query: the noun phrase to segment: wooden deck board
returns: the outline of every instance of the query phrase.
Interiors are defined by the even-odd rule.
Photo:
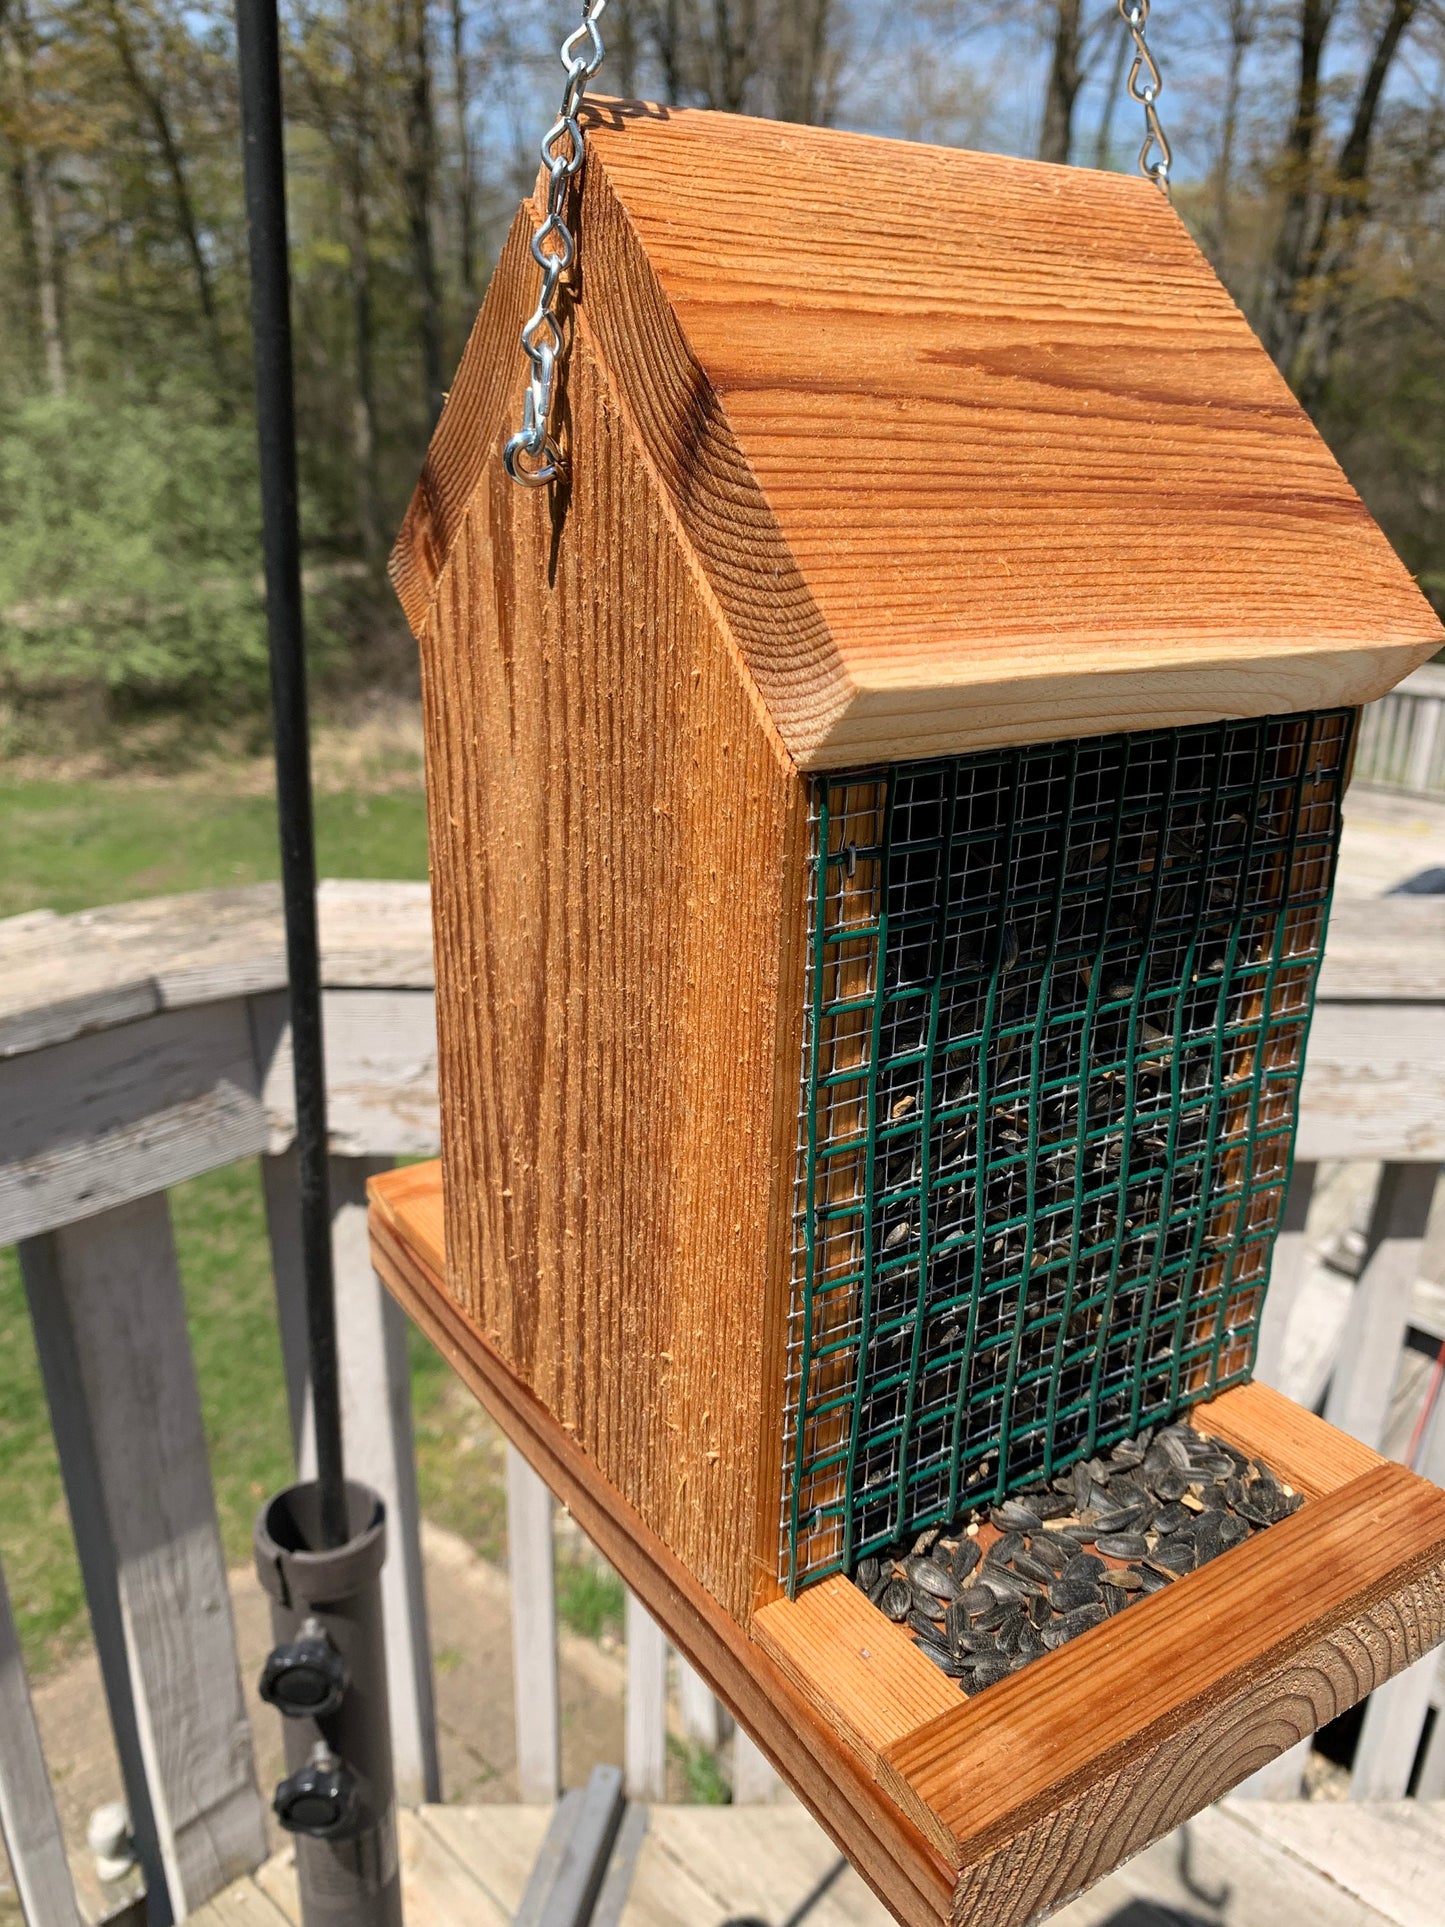
[[[1056,1927],[1287,1927],[1436,1927],[1445,1875],[1445,1814],[1438,1805],[1413,1802],[1380,1804],[1228,1802],[1205,1811],[1051,1917]],[[789,1802],[773,1808],[652,1807],[621,1927],[718,1927],[729,1918],[784,1922],[837,1863],[836,1850],[802,1808]],[[549,1820],[546,1807],[498,1806],[430,1807],[401,1814],[407,1927],[510,1920]],[[197,1927],[278,1927],[299,1921],[289,1853],[281,1855],[191,1916]],[[855,1873],[847,1869],[807,1914],[807,1927],[888,1927],[889,1916]]]

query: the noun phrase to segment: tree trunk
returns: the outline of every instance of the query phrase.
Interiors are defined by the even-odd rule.
[[[1245,57],[1258,35],[1258,16],[1253,0],[1227,0],[1227,24],[1229,43],[1225,82],[1225,95],[1219,146],[1215,169],[1211,239],[1214,264],[1223,279],[1227,268],[1234,164]]]
[[[1114,20],[1115,44],[1095,144],[1093,165],[1103,171],[1113,165],[1113,129],[1116,112],[1124,93],[1126,68],[1132,44],[1131,39],[1122,21]]]
[[[832,16],[831,0],[784,0],[779,10],[778,86],[777,111],[780,119],[814,125],[828,118],[827,81],[829,69],[828,53]]]
[[[1315,192],[1315,149],[1319,116],[1321,67],[1325,43],[1335,14],[1337,0],[1302,0],[1299,29],[1298,80],[1282,167],[1285,196],[1279,231],[1262,287],[1258,325],[1262,341],[1280,367],[1285,368],[1298,334],[1294,311],[1305,266],[1310,212]]]
[[[708,65],[711,75],[709,104],[714,110],[735,113],[741,112],[757,52],[757,19],[756,0],[712,0],[713,32]]]
[[[466,0],[450,0],[451,52],[454,105],[457,133],[457,173],[458,272],[468,326],[476,306],[476,171],[469,119],[470,81],[465,39],[467,19]]]
[[[11,176],[24,266],[32,292],[41,371],[46,388],[55,396],[66,394],[67,378],[59,245],[47,154],[31,137],[28,126],[11,133]],[[35,96],[33,72],[34,38],[31,20],[22,3],[12,8],[8,33],[14,47],[22,108],[28,118]],[[5,11],[0,7],[0,26],[5,26]]]
[[[1285,370],[1297,395],[1307,408],[1316,405],[1323,391],[1342,325],[1350,266],[1369,212],[1369,167],[1373,134],[1388,74],[1402,40],[1418,11],[1419,0],[1394,0],[1379,33],[1357,100],[1350,128],[1336,161],[1329,190],[1320,206],[1307,253],[1308,277],[1317,294],[1308,311],[1298,314],[1298,327]]]
[[[370,265],[370,228],[362,160],[359,150],[350,157],[346,172],[348,265],[352,308],[354,355],[354,389],[352,413],[352,445],[355,464],[358,523],[364,559],[373,567],[385,553],[378,499],[372,301]]]
[[[406,76],[405,143],[402,186],[407,215],[414,272],[428,429],[435,423],[443,404],[443,359],[441,293],[432,230],[436,143],[432,102],[426,0],[400,0],[397,17],[398,38]]]
[[[151,124],[169,182],[177,227],[189,258],[221,405],[227,407],[230,399],[229,367],[222,336],[213,280],[202,242],[183,151],[161,90],[148,76],[139,56],[119,0],[108,0],[107,14],[122,71],[136,99]]]
[[[1070,159],[1074,110],[1082,78],[1081,56],[1082,40],[1082,0],[1056,0],[1052,53],[1038,151],[1039,160],[1066,164]]]
[[[67,385],[55,227],[46,157],[27,145],[22,159],[23,181],[34,254],[36,302],[46,386],[53,395],[64,396]]]

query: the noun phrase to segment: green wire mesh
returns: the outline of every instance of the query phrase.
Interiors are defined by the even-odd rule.
[[[817,779],[784,1454],[781,1573],[790,1590],[1108,1445],[1248,1377],[1289,1170],[1303,1056],[1334,871],[1354,712],[1341,710],[1029,746]]]

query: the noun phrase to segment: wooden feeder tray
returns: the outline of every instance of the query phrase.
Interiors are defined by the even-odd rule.
[[[1445,1494],[1259,1384],[1242,1385],[1191,1411],[1193,1425],[1265,1463],[1306,1498],[1297,1513],[969,1701],[847,1580],[837,1576],[757,1610],[747,1631],[725,1612],[507,1366],[447,1290],[440,1165],[429,1163],[372,1180],[371,1241],[378,1273],[515,1444],[901,1921],[1013,1927],[1041,1918],[1411,1664],[1445,1636]]]

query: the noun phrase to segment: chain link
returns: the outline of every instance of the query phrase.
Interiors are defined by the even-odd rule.
[[[539,300],[521,330],[520,344],[531,365],[520,430],[505,444],[504,463],[509,477],[526,487],[546,486],[562,472],[561,455],[550,428],[554,381],[563,342],[557,312],[557,294],[575,259],[576,241],[564,217],[568,192],[584,163],[584,141],[579,116],[589,82],[601,68],[605,51],[598,24],[608,0],[583,0],[581,25],[564,40],[560,56],[567,75],[560,113],[540,144],[541,161],[548,175],[546,214],[531,240],[531,253],[542,272]]]
[[[1163,89],[1162,75],[1146,41],[1146,31],[1150,10],[1150,0],[1118,0],[1118,12],[1131,33],[1135,51],[1128,82],[1128,91],[1132,99],[1144,107],[1145,135],[1139,156],[1139,170],[1169,196],[1173,154],[1157,109],[1157,101]]]

